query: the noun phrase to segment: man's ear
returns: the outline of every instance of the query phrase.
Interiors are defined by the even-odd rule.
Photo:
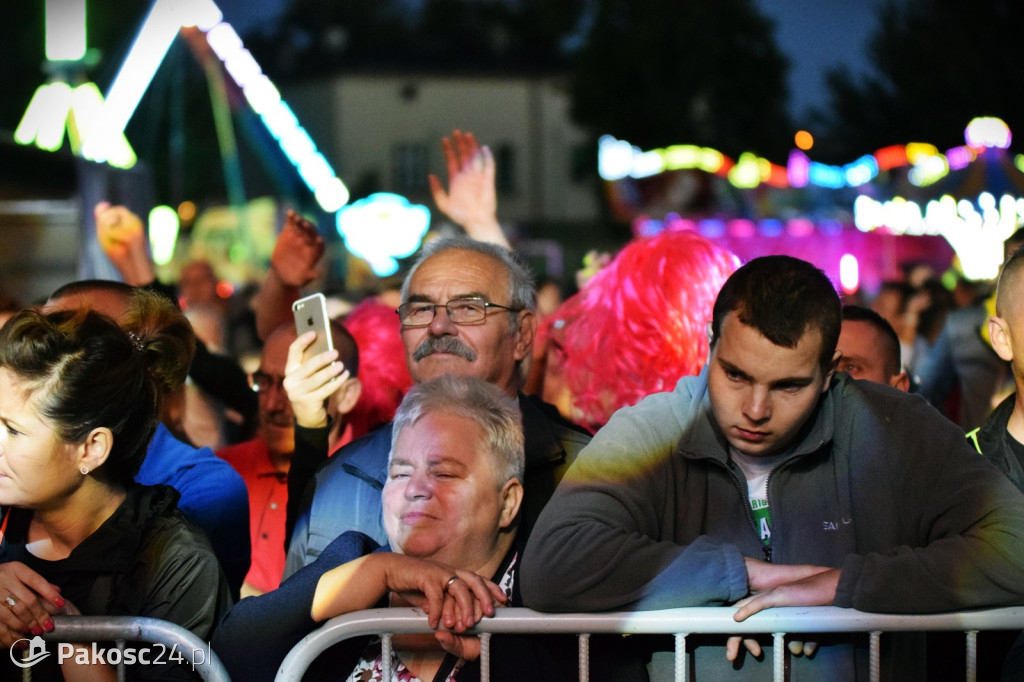
[[[537,324],[537,317],[533,310],[523,310],[518,313],[518,326],[516,334],[515,358],[516,362],[521,361],[531,355],[532,349],[536,334]]]
[[[344,382],[343,386],[338,389],[337,396],[337,415],[346,415],[353,410],[361,395],[362,389],[361,381],[357,377],[353,377]]]
[[[889,378],[889,385],[904,392],[909,392],[910,382],[908,373],[904,370]]]
[[[1003,318],[993,315],[988,318],[988,329],[993,348],[1001,359],[1012,362],[1013,358],[1010,327],[1007,321]]]
[[[90,432],[79,446],[78,453],[78,462],[79,468],[85,467],[90,471],[95,470],[105,462],[109,455],[113,444],[113,435],[109,428],[99,427]]]
[[[499,523],[499,528],[504,529],[509,528],[517,515],[523,498],[523,487],[518,478],[513,478],[505,483],[500,493],[502,505]]]

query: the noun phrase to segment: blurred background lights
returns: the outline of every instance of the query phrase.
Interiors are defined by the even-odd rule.
[[[397,272],[398,264],[396,259],[410,256],[418,249],[430,225],[430,211],[424,206],[410,203],[404,196],[388,193],[375,193],[339,210],[337,214],[337,230],[345,241],[345,246],[352,254],[365,259],[377,276],[388,276]]]
[[[971,120],[965,130],[965,140],[968,146],[973,148],[992,147],[1003,149],[1009,148],[1012,138],[1009,128],[1005,122],[995,117],[978,117]]]
[[[150,247],[154,261],[157,265],[166,265],[172,260],[179,229],[179,215],[174,209],[168,206],[155,206],[148,215]]]
[[[839,267],[841,289],[846,294],[853,294],[859,289],[859,264],[857,258],[852,254],[848,253],[841,256]]]
[[[807,130],[799,130],[794,137],[794,143],[797,148],[805,151],[809,150],[813,147],[814,141],[813,136]]]

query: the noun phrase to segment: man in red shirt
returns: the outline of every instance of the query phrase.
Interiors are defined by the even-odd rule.
[[[298,334],[291,322],[277,328],[264,343],[259,369],[251,375],[251,383],[259,398],[259,423],[255,439],[220,449],[216,454],[228,462],[242,476],[248,489],[250,509],[251,565],[242,587],[241,596],[255,595],[274,589],[279,585],[284,568],[286,520],[288,493],[287,479],[295,447],[294,413],[283,384],[289,347]],[[331,431],[345,432],[344,416],[352,409],[359,395],[358,380],[354,377],[358,366],[358,354],[355,341],[342,325],[332,321],[332,334],[335,348],[339,351],[339,359],[350,372],[350,377],[331,400],[329,411],[335,421]]]

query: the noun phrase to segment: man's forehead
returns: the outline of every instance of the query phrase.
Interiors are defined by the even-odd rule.
[[[822,340],[821,330],[809,325],[795,346],[789,347],[774,343],[754,327],[746,324],[733,312],[724,318],[721,330],[721,338],[713,351],[719,359],[752,376],[786,378],[795,378],[802,375],[813,376],[818,370]]]
[[[494,290],[507,288],[507,271],[502,263],[486,254],[460,249],[451,249],[430,256],[418,267],[411,277],[409,291],[410,295],[424,294],[428,290],[445,289],[455,296],[481,294],[495,295],[502,292]]]

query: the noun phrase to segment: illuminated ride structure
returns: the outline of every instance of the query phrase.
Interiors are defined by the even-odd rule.
[[[612,137],[601,138],[599,169],[613,214],[630,223],[636,236],[654,234],[665,229],[694,229],[746,259],[772,253],[784,253],[813,261],[851,293],[862,286],[873,292],[883,279],[897,276],[900,263],[927,262],[942,272],[955,256],[967,279],[991,279],[1002,260],[1002,242],[1024,222],[1024,155],[1010,155],[1011,132],[999,118],[976,118],[965,129],[965,144],[942,152],[931,144],[915,143],[886,147],[840,167],[812,161],[804,151],[793,150],[785,167],[747,153],[734,160],[713,149],[684,144],[645,152]]]

